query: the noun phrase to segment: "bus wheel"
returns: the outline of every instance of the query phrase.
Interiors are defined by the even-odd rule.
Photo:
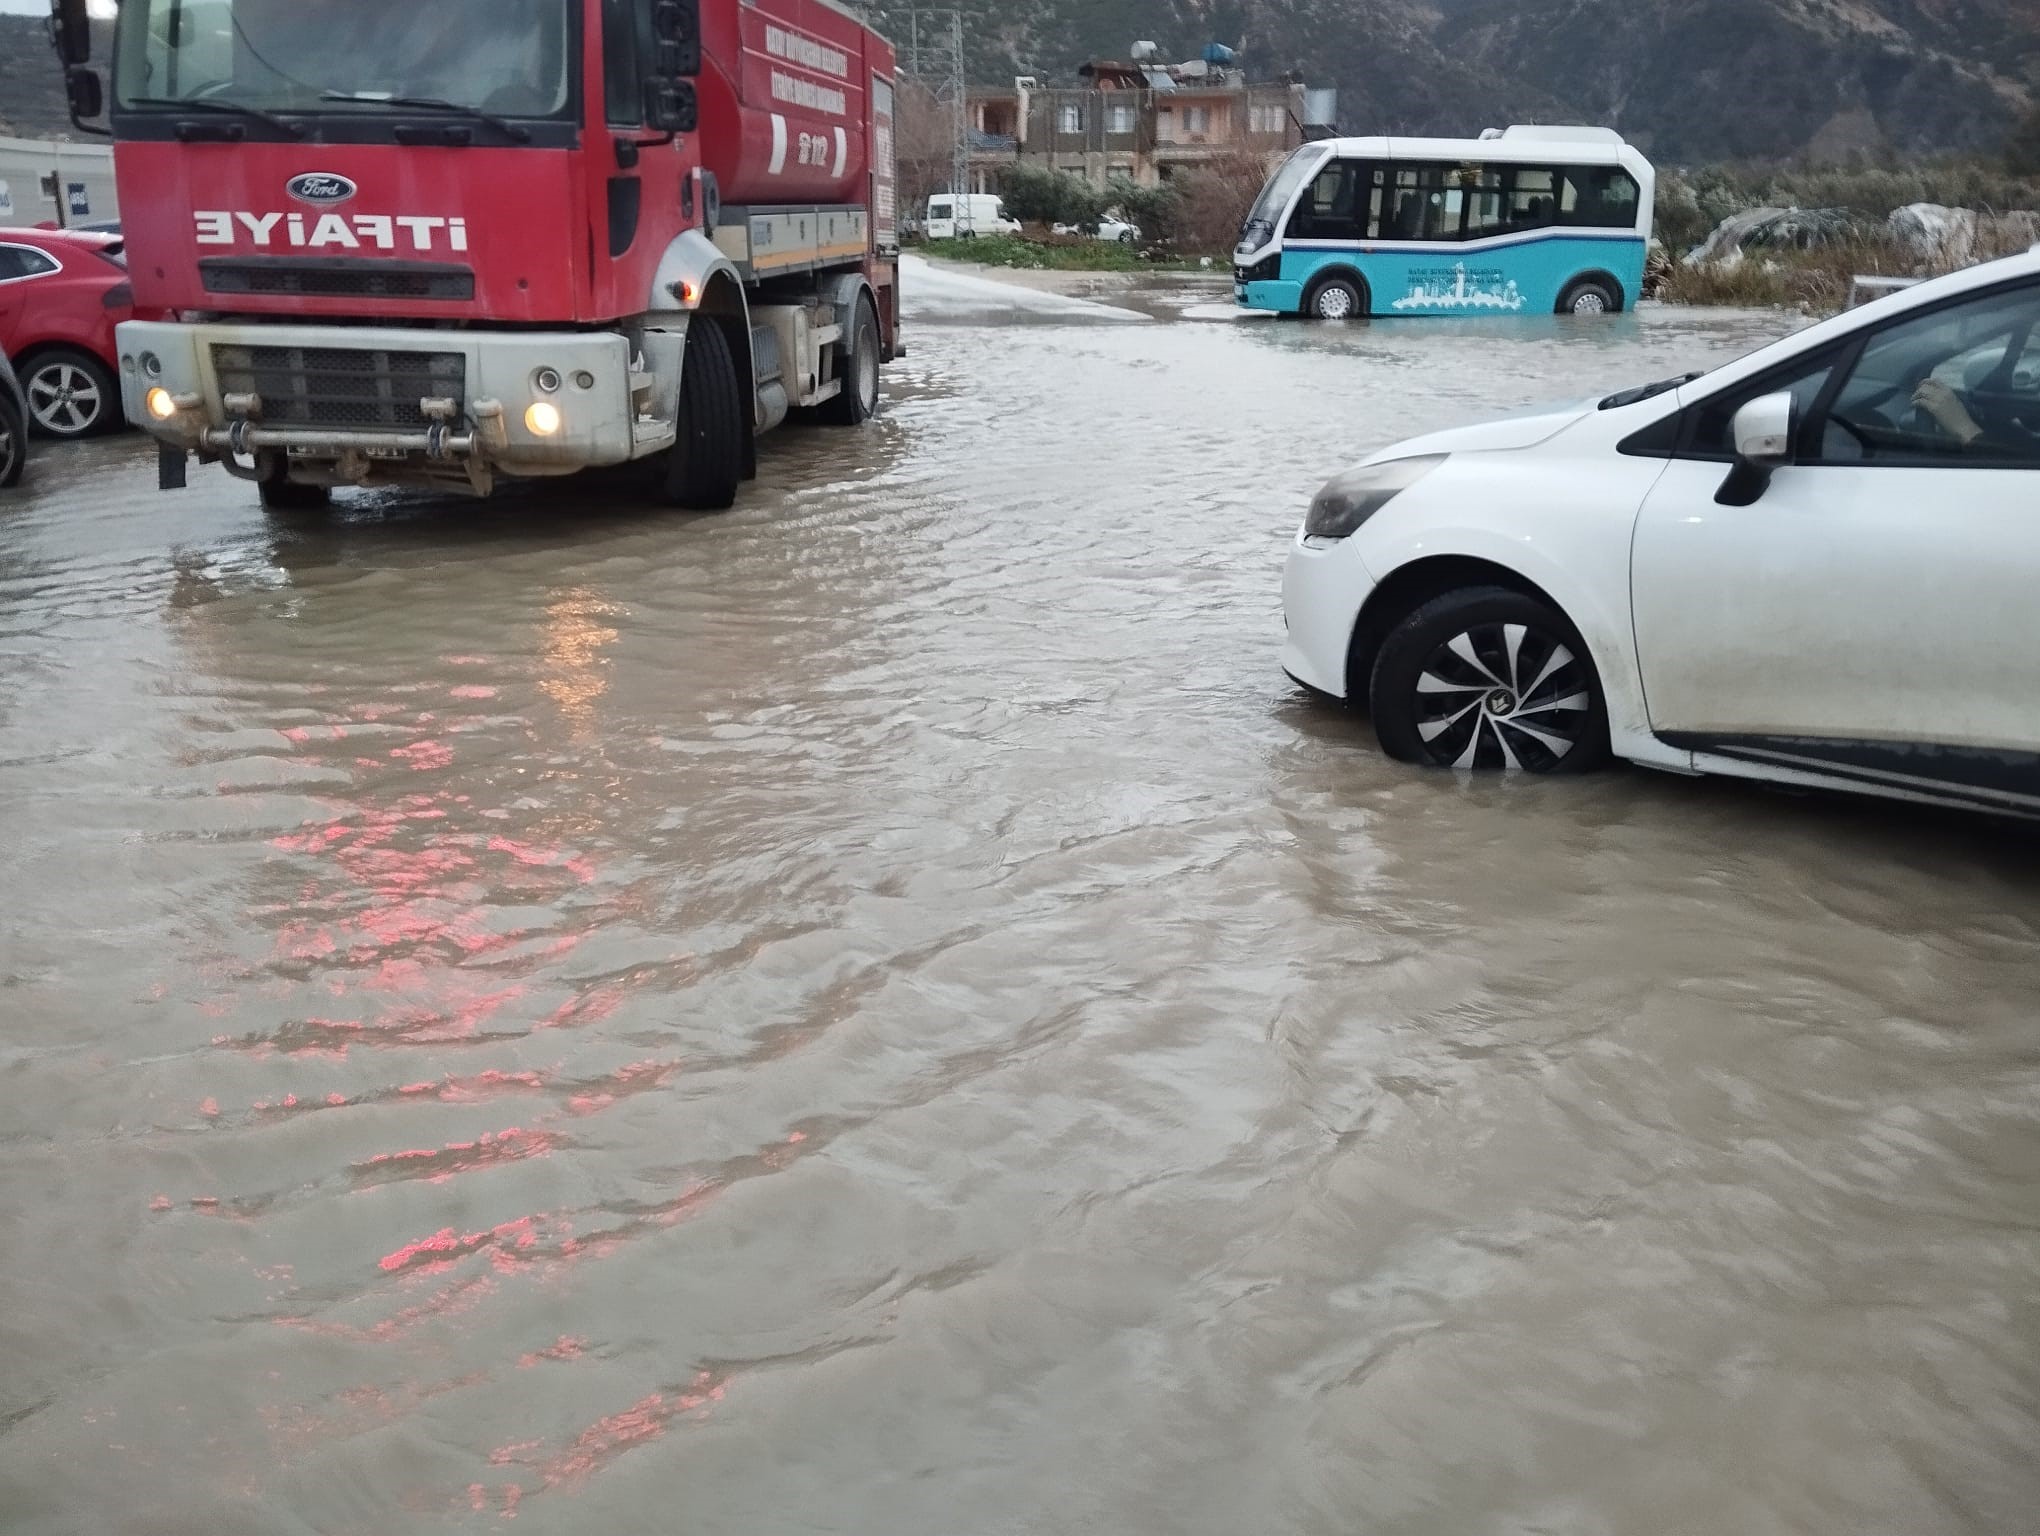
[[[746,438],[738,379],[730,343],[722,326],[710,316],[697,315],[688,332],[684,355],[677,440],[667,456],[666,497],[673,504],[690,510],[709,511],[725,510],[733,505],[745,470]]]
[[[1308,317],[1324,320],[1347,320],[1365,317],[1366,307],[1361,290],[1351,280],[1344,278],[1331,278],[1314,287],[1305,301],[1304,312]]]
[[[1557,307],[1557,313],[1584,316],[1600,315],[1619,312],[1621,308],[1620,298],[1603,282],[1591,279],[1583,279],[1569,286],[1562,296]]]

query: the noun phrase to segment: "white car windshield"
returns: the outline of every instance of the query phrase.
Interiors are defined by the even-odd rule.
[[[115,95],[119,103],[204,102],[249,106],[272,112],[379,111],[392,98],[425,98],[507,116],[550,116],[564,111],[572,101],[570,0],[129,0],[122,8]]]

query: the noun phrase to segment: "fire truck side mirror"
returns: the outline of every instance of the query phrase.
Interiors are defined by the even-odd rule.
[[[698,124],[698,95],[693,83],[683,80],[654,80],[648,84],[646,92],[646,118],[648,126],[656,131],[671,134],[695,132]]]
[[[72,69],[90,62],[92,50],[91,24],[85,0],[51,0],[51,37],[64,64]]]
[[[702,55],[699,0],[654,0],[654,32],[658,43],[656,77],[666,80],[694,78],[702,72]]]
[[[74,124],[84,125],[99,117],[104,109],[104,92],[99,74],[89,68],[73,66],[66,73],[66,88],[69,111]]]

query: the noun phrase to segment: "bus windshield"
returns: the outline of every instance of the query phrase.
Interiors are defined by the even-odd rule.
[[[375,112],[393,98],[422,98],[503,116],[552,117],[572,105],[571,20],[575,0],[128,0],[122,5],[114,93],[119,105],[211,102],[275,112]]]
[[[1240,250],[1242,254],[1249,254],[1267,244],[1275,235],[1276,223],[1285,207],[1302,185],[1307,181],[1326,152],[1322,145],[1308,145],[1292,153],[1268,182],[1248,216],[1241,235]]]

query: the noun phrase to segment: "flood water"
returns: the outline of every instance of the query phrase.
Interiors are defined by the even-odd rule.
[[[1990,824],[1622,770],[1581,782],[1470,781],[1384,761],[1364,724],[1302,697],[1277,670],[1279,563],[1305,497],[1332,471],[1409,432],[1706,366],[1778,333],[1778,317],[1696,314],[1335,328],[1234,319],[1221,291],[1166,284],[1122,299],[1133,319],[915,268],[909,356],[869,430],[788,433],[731,515],[676,515],[617,485],[573,485],[492,505],[358,496],[326,527],[276,528],[216,470],[163,497],[139,439],[40,453],[30,489],[0,502],[0,1530],[13,1533],[541,1532],[1529,1536],[2032,1533],[2040,1495],[2040,846]]]

